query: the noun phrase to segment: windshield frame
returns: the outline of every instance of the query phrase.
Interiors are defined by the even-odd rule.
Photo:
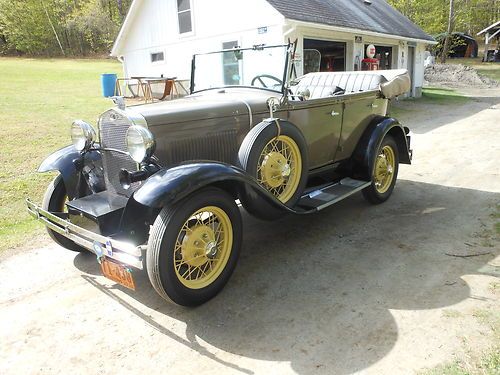
[[[269,46],[262,44],[247,48],[240,48],[238,47],[230,49],[226,49],[205,53],[194,54],[192,58],[191,67],[190,95],[191,94],[212,90],[217,90],[229,88],[248,88],[269,91],[275,93],[280,93],[284,95],[289,87],[290,65],[292,49],[293,43],[286,43],[288,44],[269,45]],[[196,62],[196,57],[209,55],[220,54],[228,52],[232,52],[255,51],[268,49],[284,47],[286,53],[284,71],[283,73],[281,91],[263,87],[241,85],[223,85],[223,86],[207,88],[194,91],[195,84]]]

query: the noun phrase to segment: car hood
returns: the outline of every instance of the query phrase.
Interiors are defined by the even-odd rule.
[[[175,124],[226,117],[249,116],[250,110],[253,115],[269,112],[266,102],[270,97],[280,97],[281,94],[265,90],[247,89],[225,89],[223,90],[212,90],[188,96],[180,99],[133,107],[133,110],[143,116],[147,122],[148,127],[152,127],[169,124]]]

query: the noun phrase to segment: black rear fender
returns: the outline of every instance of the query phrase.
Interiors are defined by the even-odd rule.
[[[398,147],[400,163],[407,164],[411,164],[411,157],[409,147],[409,129],[402,126],[396,119],[378,116],[371,122],[361,137],[351,158],[352,162],[353,174],[356,178],[367,180],[371,180],[371,173],[376,154],[382,142],[386,135],[391,135],[394,139]]]

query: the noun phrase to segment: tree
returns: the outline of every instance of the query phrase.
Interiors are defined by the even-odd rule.
[[[448,55],[451,39],[453,30],[454,22],[454,0],[450,0],[449,13],[448,26],[444,44],[443,51],[441,55],[441,63],[445,63]]]
[[[16,52],[32,55],[84,55],[90,53],[108,53],[131,4],[132,0],[0,0],[0,53],[9,53]]]
[[[429,34],[433,36],[444,33],[448,34],[451,19],[452,26],[451,30],[454,30],[466,33],[474,37],[480,31],[500,19],[500,0],[453,0],[453,14],[450,18],[450,0],[388,0],[388,2]]]

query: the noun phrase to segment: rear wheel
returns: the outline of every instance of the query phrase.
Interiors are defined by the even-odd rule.
[[[150,281],[157,292],[164,298],[185,306],[194,306],[202,304],[212,298],[222,289],[229,279],[235,267],[240,252],[242,237],[242,224],[240,212],[232,197],[220,189],[211,188],[203,190],[172,206],[163,208],[153,226],[148,244],[147,257],[147,270]]]
[[[372,181],[371,185],[363,190],[364,197],[372,204],[379,204],[384,202],[389,199],[394,189],[397,178],[399,166],[399,154],[397,145],[395,141],[391,136],[387,135],[382,142],[376,154],[373,164],[372,177]]]
[[[42,207],[44,210],[55,214],[66,212],[66,204],[68,200],[68,197],[66,193],[66,189],[61,175],[58,175],[49,185],[47,189],[43,200]],[[59,245],[69,250],[79,252],[86,251],[87,250],[67,238],[47,227],[47,231],[50,237]]]

